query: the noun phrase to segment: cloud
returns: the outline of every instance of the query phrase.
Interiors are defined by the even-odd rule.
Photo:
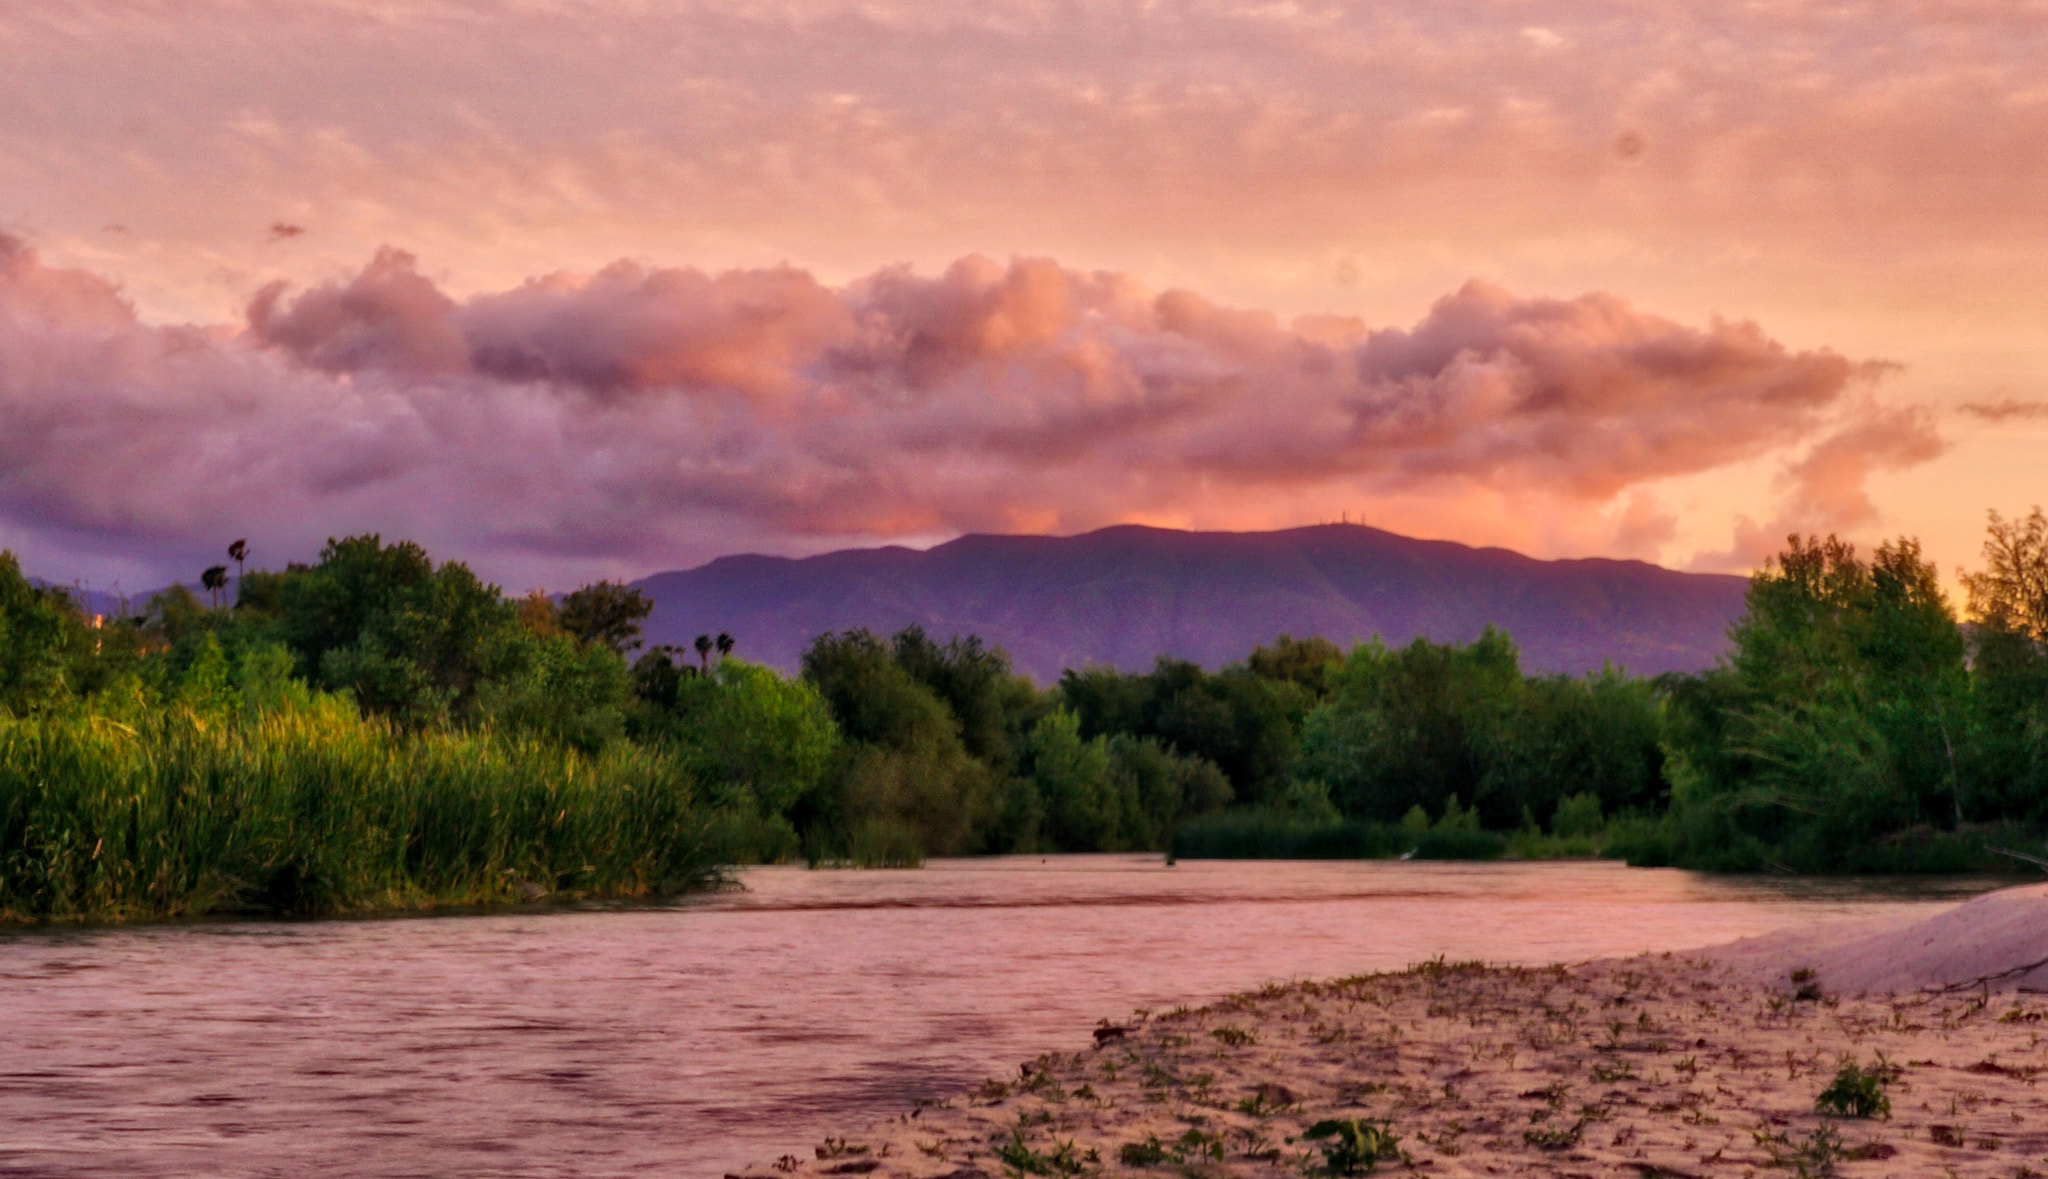
[[[1736,522],[1734,545],[1725,552],[1699,555],[1693,563],[1695,568],[1735,570],[1753,569],[1782,550],[1787,537],[1793,534],[1847,534],[1879,523],[1882,516],[1866,490],[1869,477],[1878,471],[1903,469],[1934,460],[1948,449],[1935,428],[1931,415],[1922,409],[1882,409],[1868,405],[1846,425],[1814,445],[1801,459],[1787,465],[1775,480],[1784,505],[1776,518],[1762,525],[1745,516]]]
[[[1966,403],[1957,407],[1958,412],[1990,422],[2001,422],[2011,420],[2029,420],[2048,419],[2048,402],[2007,398],[1997,402],[1977,403]]]
[[[1045,259],[964,258],[934,276],[894,267],[837,286],[789,266],[715,273],[626,262],[461,298],[442,290],[407,253],[382,249],[356,274],[299,291],[265,286],[237,325],[160,327],[143,324],[108,279],[44,264],[21,243],[0,239],[0,517],[14,544],[127,553],[171,571],[233,532],[275,555],[307,556],[325,535],[375,528],[470,558],[498,576],[562,578],[674,566],[736,549],[785,551],[983,530],[1071,531],[1131,519],[1239,528],[1329,518],[1329,504],[1405,505],[1415,516],[1456,521],[1469,537],[1650,555],[1672,535],[1672,521],[1646,485],[1812,443],[1784,484],[1803,509],[1851,527],[1874,516],[1862,480],[1940,446],[1923,416],[1858,408],[1883,367],[1778,343],[1752,322],[1681,325],[1599,292],[1570,299],[1523,298],[1475,281],[1440,299],[1412,327],[1375,329],[1333,316],[1292,320]]]

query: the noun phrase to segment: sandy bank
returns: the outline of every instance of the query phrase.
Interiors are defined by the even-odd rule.
[[[1824,990],[1846,994],[1903,993],[1930,990],[2048,991],[2048,883],[2002,890],[1980,896],[1950,911],[1922,921],[1845,922],[1830,926],[1782,931],[1711,950],[1707,955],[1760,982],[1783,983],[1791,970],[1811,969]]]
[[[1399,1143],[1376,1169],[1442,1175],[1666,1176],[1823,1175],[2027,1176],[2048,1172],[2048,1096],[2036,1083],[2048,1070],[2048,998],[1976,988],[1858,996],[1830,980],[1849,979],[1868,992],[1887,979],[1946,985],[1989,961],[2000,971],[2019,964],[2048,909],[2048,887],[1986,897],[1917,926],[1857,929],[1844,936],[1762,939],[1695,957],[1660,956],[1540,969],[1431,964],[1396,973],[1266,988],[1199,1009],[1137,1014],[1077,1051],[1049,1054],[972,1092],[748,1171],[753,1177],[863,1175],[961,1179],[1015,1175],[1295,1176],[1330,1173],[1324,1147],[1303,1134],[1330,1120],[1387,1128]],[[1846,1058],[1886,1071],[1889,1118],[1818,1115],[1814,1104]],[[1810,958],[1830,982],[1770,982]],[[2016,986],[2034,976],[2023,970],[1996,981]]]

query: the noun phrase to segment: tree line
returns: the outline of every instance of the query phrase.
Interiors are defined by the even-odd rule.
[[[1992,516],[1982,570],[1967,575],[1960,615],[1914,540],[1891,540],[1866,556],[1839,539],[1797,537],[1754,578],[1726,660],[1699,674],[1637,678],[1611,667],[1587,676],[1527,674],[1510,636],[1490,629],[1469,643],[1354,644],[1282,636],[1218,671],[1163,656],[1146,672],[1079,667],[1042,689],[979,638],[849,631],[815,637],[793,677],[747,661],[734,635],[704,636],[689,648],[642,647],[650,602],[634,588],[601,581],[562,596],[509,597],[456,561],[436,563],[417,545],[364,535],[331,541],[313,564],[249,571],[239,540],[231,603],[223,565],[207,569],[208,601],[173,586],[132,618],[89,620],[63,591],[30,584],[11,556],[0,556],[0,711],[17,724],[78,717],[215,716],[221,725],[254,724],[294,699],[340,708],[395,740],[458,738],[596,763],[630,753],[686,802],[712,859],[903,865],[936,854],[1163,849],[1258,845],[1290,854],[1362,854],[1430,847],[1606,852],[1638,862],[1736,870],[1826,871],[1982,867],[2001,851],[2027,855],[2048,819],[2048,524],[2039,509],[2016,521]],[[0,801],[0,854],[21,858],[36,801],[20,786]]]

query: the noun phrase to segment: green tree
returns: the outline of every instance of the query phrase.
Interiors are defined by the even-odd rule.
[[[802,656],[802,675],[825,702],[848,743],[836,791],[828,791],[815,812],[798,815],[798,830],[816,829],[822,838],[849,839],[864,829],[880,827],[910,833],[928,855],[976,850],[997,810],[1000,776],[968,753],[961,740],[959,724],[944,701],[897,663],[892,646],[864,629],[817,637]]]
[[[1993,511],[1984,548],[1985,570],[1963,576],[1973,627],[1971,635],[1971,723],[1967,757],[1970,767],[1972,809],[1978,816],[2048,824],[2048,519],[2037,506],[2027,517],[2009,521]]]
[[[652,613],[653,603],[638,589],[607,581],[600,581],[580,588],[564,597],[556,615],[561,628],[585,646],[600,645],[620,654],[641,647],[642,622]]]
[[[384,545],[376,534],[329,541],[316,565],[285,579],[279,588],[278,634],[297,656],[305,673],[324,688],[350,690],[362,707],[414,726],[474,715],[479,687],[498,670],[490,662],[516,649],[501,640],[517,626],[515,607],[458,561],[435,566],[422,548],[408,541]]]
[[[1507,746],[1500,731],[1520,704],[1524,689],[1517,650],[1505,634],[1489,628],[1474,643],[1461,647],[1416,640],[1404,648],[1390,649],[1377,642],[1357,645],[1331,675],[1329,696],[1304,721],[1299,776],[1326,784],[1336,805],[1349,817],[1395,822],[1418,805],[1431,814],[1443,814],[1451,798],[1480,799],[1491,761]],[[1520,802],[1495,791],[1491,800],[1495,825],[1510,825],[1519,818]]]
[[[910,675],[937,695],[947,706],[959,726],[961,739],[968,753],[1006,775],[1016,764],[1025,732],[1045,710],[1038,693],[1028,680],[1016,674],[1006,652],[985,646],[978,637],[954,638],[942,644],[931,640],[920,627],[912,626],[896,634],[891,641],[893,659]]]
[[[51,707],[70,697],[74,678],[73,669],[86,642],[82,618],[63,591],[34,586],[22,574],[14,553],[0,550],[0,707],[18,715]]]
[[[784,679],[769,668],[727,658],[709,675],[679,680],[675,702],[664,718],[661,731],[717,801],[729,805],[742,805],[763,815],[787,815],[804,802],[814,803],[841,756],[839,731],[823,698],[803,679]]]

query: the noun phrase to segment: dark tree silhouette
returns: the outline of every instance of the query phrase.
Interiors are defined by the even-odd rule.
[[[735,641],[729,633],[722,632],[716,637],[715,648],[721,661],[734,650]]]
[[[708,674],[709,657],[714,647],[714,641],[709,634],[700,634],[695,640],[693,646],[699,656],[703,670]]]
[[[245,563],[248,552],[248,544],[246,539],[237,539],[228,546],[227,555],[235,562],[237,569],[237,582],[241,580],[245,573]]]
[[[600,581],[577,590],[562,598],[557,616],[560,627],[585,645],[602,644],[621,654],[641,646],[641,622],[652,612],[653,604],[640,590],[608,581]]]
[[[218,609],[220,604],[220,594],[227,584],[227,570],[225,565],[216,565],[203,570],[200,584],[210,592],[213,608]]]

